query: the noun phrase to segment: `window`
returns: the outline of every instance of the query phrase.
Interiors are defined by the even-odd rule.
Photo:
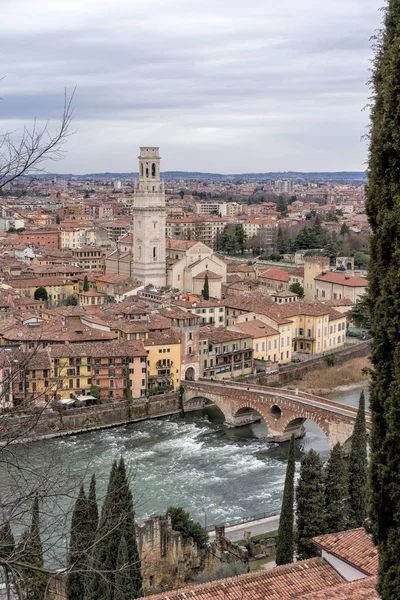
[[[142,373],[146,373],[146,369],[144,366],[142,369]]]

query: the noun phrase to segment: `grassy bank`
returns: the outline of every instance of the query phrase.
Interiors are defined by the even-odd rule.
[[[371,365],[367,357],[352,359],[342,365],[329,367],[308,372],[303,378],[290,383],[290,388],[296,388],[305,392],[323,396],[330,393],[339,387],[357,385],[367,384],[369,380],[369,375],[366,371]]]

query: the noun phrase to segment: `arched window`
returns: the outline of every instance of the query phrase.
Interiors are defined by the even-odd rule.
[[[156,167],[155,163],[152,163],[152,177],[155,177],[156,175]]]
[[[146,178],[150,177],[149,176],[149,170],[147,166],[146,168]]]
[[[142,257],[142,248],[143,247],[139,246],[139,259],[143,258]]]
[[[141,175],[143,178],[143,173],[144,171],[143,166],[143,162],[141,165]]]
[[[156,260],[156,247],[153,247],[153,260]]]

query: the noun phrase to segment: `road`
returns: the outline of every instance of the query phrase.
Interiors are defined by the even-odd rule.
[[[225,532],[226,537],[232,541],[242,540],[246,531],[251,533],[251,536],[255,536],[277,530],[279,525],[279,515],[266,518],[230,527],[226,527]],[[215,532],[210,532],[209,535],[211,542],[215,537]]]

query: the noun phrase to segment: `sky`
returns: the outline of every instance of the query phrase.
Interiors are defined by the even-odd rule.
[[[48,171],[61,173],[120,172],[136,171],[139,145],[160,146],[162,169],[226,173],[281,171],[312,171],[365,170],[367,153],[368,99],[370,92],[368,86],[372,54],[370,37],[382,26],[381,0],[2,0],[2,32],[0,38],[0,132],[15,131],[16,138],[23,124],[31,124],[34,118],[49,121],[49,127],[55,129],[62,109],[65,88],[71,92],[75,86],[73,133],[65,147],[67,153],[62,162],[47,165]]]

